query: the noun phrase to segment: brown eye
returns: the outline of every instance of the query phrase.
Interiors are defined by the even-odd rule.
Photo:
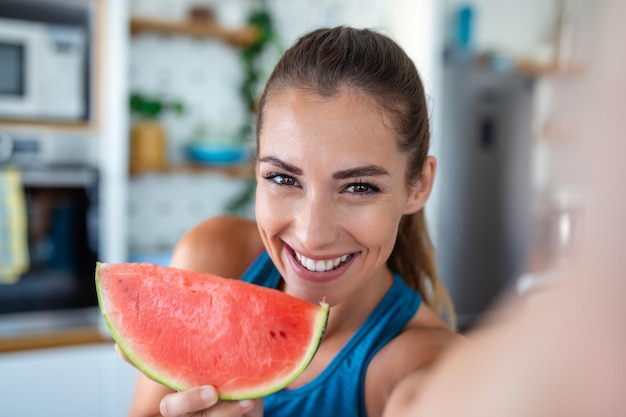
[[[275,183],[279,185],[286,186],[297,186],[298,182],[293,177],[286,175],[278,173],[273,173],[263,177],[266,179]]]
[[[346,186],[346,191],[350,193],[361,194],[366,194],[375,193],[379,191],[378,187],[376,187],[370,184],[366,183],[353,183],[355,184],[350,184],[347,188]]]

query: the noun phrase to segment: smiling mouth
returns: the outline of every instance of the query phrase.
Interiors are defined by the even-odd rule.
[[[352,258],[352,254],[325,260],[314,260],[301,255],[294,250],[294,258],[305,268],[310,271],[315,272],[327,272],[335,269],[339,267],[347,262]]]

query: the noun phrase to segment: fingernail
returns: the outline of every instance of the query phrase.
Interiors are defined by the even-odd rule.
[[[164,398],[160,403],[160,411],[161,415],[167,415],[167,411],[168,405],[167,407],[167,402]]]
[[[210,387],[206,387],[208,388],[203,388],[200,394],[202,399],[206,402],[208,403],[210,402],[211,403],[215,402],[216,398],[216,394],[214,389]]]
[[[242,408],[247,408],[253,405],[253,401],[251,400],[243,400],[239,401],[239,406]]]

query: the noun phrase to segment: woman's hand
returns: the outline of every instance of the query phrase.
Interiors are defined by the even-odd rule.
[[[235,401],[219,401],[217,390],[211,386],[205,386],[203,387],[197,387],[184,391],[166,395],[160,402],[160,412],[165,417],[262,417],[263,413],[263,399]]]

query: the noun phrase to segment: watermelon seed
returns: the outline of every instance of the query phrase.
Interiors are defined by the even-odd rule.
[[[280,335],[281,337],[286,339],[286,334],[285,332],[281,330],[280,333]]]
[[[271,337],[275,339],[276,337],[276,333],[274,331],[270,331]]]

